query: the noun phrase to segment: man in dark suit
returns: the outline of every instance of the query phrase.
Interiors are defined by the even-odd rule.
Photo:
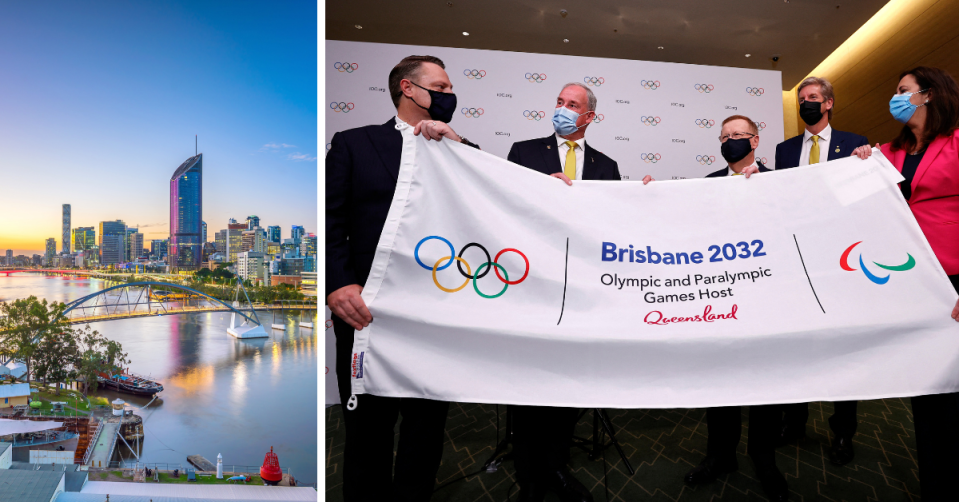
[[[593,501],[591,494],[567,469],[575,424],[580,410],[575,408],[520,406],[512,406],[514,462],[520,487],[519,501],[542,501],[548,491],[555,491],[563,501],[576,502]],[[571,82],[563,88],[557,99],[553,121],[555,133],[543,138],[513,143],[508,156],[509,161],[562,180],[570,186],[574,180],[621,180],[617,163],[585,142],[585,131],[595,116],[597,98],[586,85]]]
[[[346,404],[351,395],[350,360],[355,330],[363,330],[373,319],[360,295],[370,272],[376,246],[391,204],[400,167],[402,148],[402,134],[398,127],[408,125],[428,139],[470,143],[456,134],[447,124],[456,106],[451,84],[442,61],[432,56],[410,56],[402,60],[389,74],[389,89],[398,114],[382,125],[372,125],[335,133],[326,160],[326,284],[327,302],[332,312],[336,343],[336,371],[345,420],[346,438],[344,453],[344,501],[424,501],[430,499],[441,458],[445,424],[449,403],[422,399],[390,398],[368,395],[357,396],[356,409],[347,411]],[[400,414],[402,418],[394,471],[394,428]]]
[[[832,117],[835,100],[832,85],[825,79],[810,76],[799,85],[797,95],[800,108],[799,115],[806,124],[804,132],[777,145],[774,169],[779,170],[849,157],[858,146],[869,146],[867,138],[856,134],[832,129],[829,123]],[[828,456],[834,465],[844,465],[854,459],[852,440],[857,428],[857,401],[834,402],[834,413],[828,420],[834,436]],[[808,417],[808,402],[783,405],[784,414],[779,444],[784,445],[805,437],[805,430]]]
[[[740,406],[710,408],[706,409],[707,435],[707,450],[705,459],[697,466],[688,472],[684,479],[687,484],[696,485],[710,482],[721,476],[738,470],[736,450],[741,438],[742,425],[741,420],[742,414]],[[778,439],[781,410],[778,405],[754,405],[749,408],[749,435],[747,441],[747,452],[753,461],[756,471],[766,495],[773,501],[786,501],[788,496],[788,487],[784,477],[775,464],[775,447]],[[741,115],[734,115],[723,120],[720,136],[722,157],[728,162],[727,167],[708,174],[707,178],[744,175],[748,178],[750,174],[770,171],[763,164],[755,159],[755,151],[759,144],[758,128],[753,120]]]

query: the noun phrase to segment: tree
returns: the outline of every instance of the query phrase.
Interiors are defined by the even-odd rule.
[[[87,327],[83,330],[79,330],[76,337],[79,347],[79,356],[75,364],[75,368],[77,376],[83,377],[85,382],[85,393],[95,392],[98,387],[98,378],[101,373],[108,374],[116,374],[126,364],[130,362],[120,343],[107,339],[98,332]]]
[[[69,328],[62,316],[65,305],[58,302],[48,303],[46,299],[40,301],[34,295],[27,298],[15,300],[11,303],[0,303],[0,312],[6,317],[0,317],[0,344],[5,352],[23,360],[26,366],[26,382],[30,383],[31,369],[31,363],[44,337],[51,333],[59,332]]]
[[[60,383],[71,381],[76,378],[77,374],[76,368],[79,362],[80,352],[75,331],[68,325],[63,330],[57,333],[48,333],[41,338],[35,357],[36,362],[34,371],[37,378],[42,380],[46,383],[56,383],[56,395],[60,395]]]

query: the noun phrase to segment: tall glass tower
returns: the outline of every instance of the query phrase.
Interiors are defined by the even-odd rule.
[[[64,254],[70,254],[71,250],[71,204],[62,204],[62,242],[61,248]]]
[[[170,181],[170,235],[168,253],[170,268],[179,271],[191,271],[200,269],[202,254],[202,153],[189,158],[177,168]]]

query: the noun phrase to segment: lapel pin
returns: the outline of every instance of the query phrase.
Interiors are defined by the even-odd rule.
[[[551,149],[551,146],[549,145],[547,145],[547,149]]]
[[[840,152],[840,148],[838,146],[835,148],[835,152],[838,153]]]

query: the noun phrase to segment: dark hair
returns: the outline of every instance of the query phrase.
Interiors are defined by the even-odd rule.
[[[907,75],[912,75],[916,80],[922,91],[933,91],[932,98],[926,105],[927,111],[923,137],[921,141],[922,145],[927,146],[938,137],[950,134],[959,127],[959,86],[953,77],[947,72],[938,68],[920,66],[900,74],[900,80]],[[916,147],[919,141],[908,126],[904,126],[900,133],[892,142],[891,146],[893,150],[910,150]]]
[[[391,71],[389,75],[388,84],[391,97],[395,107],[398,107],[400,97],[402,96],[402,90],[400,87],[400,81],[416,75],[423,63],[432,63],[437,65],[445,70],[445,65],[439,58],[432,56],[419,56],[413,55],[405,58],[398,63]]]
[[[749,124],[748,126],[752,134],[758,135],[758,128],[755,122],[749,118],[743,115],[732,115],[724,120],[721,125],[723,126],[734,120],[745,120]]]

